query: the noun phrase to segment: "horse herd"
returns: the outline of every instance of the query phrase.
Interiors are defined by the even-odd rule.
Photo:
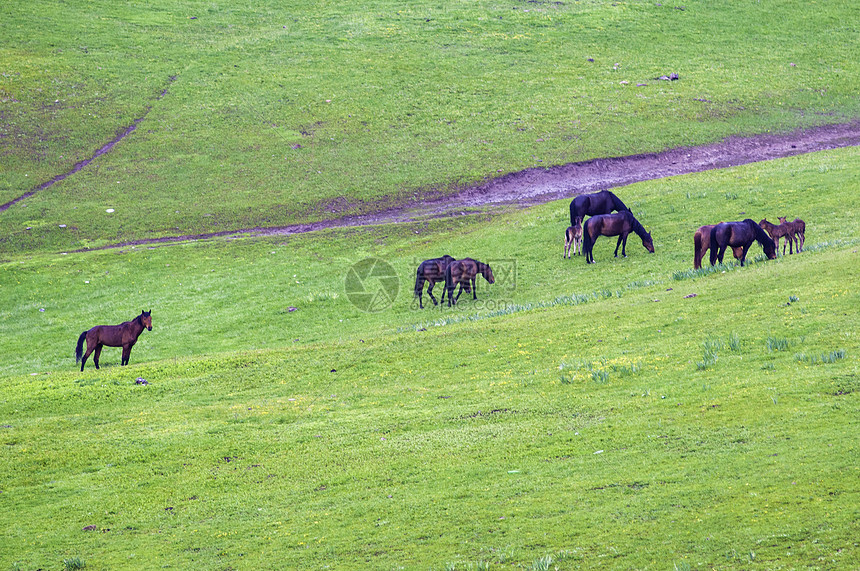
[[[619,246],[625,258],[627,237],[632,232],[638,235],[645,249],[651,253],[655,252],[651,235],[633,215],[628,207],[612,192],[606,190],[595,193],[579,195],[570,202],[570,226],[565,230],[563,258],[570,259],[571,253],[584,255],[587,263],[594,263],[593,246],[599,236],[618,237],[614,255],[618,256]],[[701,226],[694,234],[694,268],[699,270],[705,254],[709,249],[711,266],[722,262],[726,249],[731,248],[734,256],[743,267],[749,249],[753,242],[759,243],[768,259],[776,259],[780,238],[784,238],[783,256],[788,243],[790,254],[802,250],[805,239],[805,222],[799,218],[789,223],[785,217],[779,217],[780,225],[775,225],[764,219],[757,224],[751,219]],[[448,307],[457,301],[464,288],[476,298],[475,277],[480,272],[491,285],[494,281],[490,266],[469,258],[457,260],[447,255],[422,262],[418,267],[415,286],[415,296],[419,298],[419,306],[423,308],[422,294],[425,281],[429,284],[427,292],[434,304],[438,304],[432,292],[435,283],[444,282],[442,300],[448,293]],[[453,298],[453,289],[460,283],[460,291]]]
[[[577,196],[570,204],[571,226],[566,229],[563,258],[570,258],[570,252],[584,254],[587,263],[594,263],[593,246],[599,236],[618,236],[615,252],[616,258],[620,246],[625,257],[628,234],[635,232],[648,252],[655,252],[651,236],[616,195],[609,191],[601,191],[596,193]],[[770,260],[777,256],[780,237],[784,238],[783,255],[787,243],[791,254],[802,251],[805,240],[805,222],[799,218],[789,223],[785,217],[779,217],[780,225],[774,225],[763,218],[758,225],[751,219],[735,222],[724,222],[700,227],[694,234],[694,268],[699,269],[705,254],[709,249],[711,266],[722,262],[726,248],[732,248],[734,256],[744,266],[747,251],[755,240],[759,243]],[[423,309],[422,295],[425,282],[429,283],[427,293],[435,305],[439,304],[432,291],[436,283],[443,282],[442,301],[447,293],[449,307],[456,303],[464,289],[476,299],[476,278],[479,273],[490,284],[496,282],[490,265],[471,258],[455,259],[449,255],[423,261],[418,267],[414,291],[419,300],[419,306]],[[104,346],[123,347],[121,365],[128,365],[131,349],[144,329],[152,330],[151,311],[144,311],[133,320],[112,326],[97,326],[81,333],[76,346],[76,358],[83,370],[88,357],[92,354],[95,367],[99,369],[99,357]],[[82,348],[85,341],[87,346],[85,354]],[[454,292],[458,284],[459,290],[455,297]],[[590,217],[583,223],[584,216]]]

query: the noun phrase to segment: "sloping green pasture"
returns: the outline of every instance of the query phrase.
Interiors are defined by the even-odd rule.
[[[141,238],[277,225],[333,218],[456,191],[460,186],[528,167],[547,166],[596,157],[624,155],[719,140],[728,135],[780,131],[856,118],[860,113],[856,87],[860,81],[858,29],[860,7],[854,2],[772,2],[693,1],[678,5],[649,1],[541,2],[513,0],[387,2],[378,0],[318,2],[301,7],[277,1],[220,3],[172,0],[155,3],[30,0],[4,3],[0,53],[0,205],[71,169],[134,123],[137,130],[79,173],[15,205],[0,218],[0,251],[79,249]],[[655,79],[677,72],[678,82]]]
[[[858,566],[857,424],[858,229],[855,197],[860,186],[859,150],[841,150],[640,184],[617,190],[654,236],[657,253],[649,254],[631,236],[626,259],[613,259],[614,239],[598,239],[593,266],[561,258],[566,200],[517,212],[295,236],[274,236],[68,254],[14,254],[0,266],[0,341],[4,358],[0,388],[0,561],[7,568],[155,569],[398,568],[848,569]],[[755,244],[747,266],[692,273],[692,232],[700,223],[786,215],[807,220],[807,251],[766,262]],[[478,302],[463,300],[457,309],[414,309],[410,293],[417,260],[446,253],[515,265],[515,277],[478,285]],[[72,355],[78,333],[97,322],[119,322],[151,307],[155,329],[143,333],[127,368],[118,367],[119,349],[105,349],[101,370],[76,371]],[[378,313],[361,313],[348,300],[342,278],[350,265],[370,255],[390,262],[402,280],[394,306]]]

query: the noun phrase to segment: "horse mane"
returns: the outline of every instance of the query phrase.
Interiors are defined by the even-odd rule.
[[[640,238],[644,238],[648,233],[645,229],[643,225],[635,218],[629,210],[625,210],[627,211],[622,211],[627,218],[630,222],[633,230]]]
[[[748,224],[755,232],[755,238],[762,247],[767,251],[768,245],[775,250],[775,244],[773,240],[765,230],[763,229],[751,219],[745,219],[744,222]]]
[[[620,212],[625,211],[630,212],[629,208],[613,193],[607,190],[607,192],[611,198],[616,210]]]

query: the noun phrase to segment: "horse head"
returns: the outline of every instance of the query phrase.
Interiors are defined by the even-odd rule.
[[[481,268],[481,273],[488,283],[493,284],[495,281],[493,273],[491,267],[487,264],[483,264]]]
[[[654,253],[655,251],[651,234],[646,232],[642,237],[642,243],[643,245],[649,253]]]
[[[144,327],[146,327],[148,331],[152,330],[151,310],[149,311],[142,311],[141,316],[141,321]]]

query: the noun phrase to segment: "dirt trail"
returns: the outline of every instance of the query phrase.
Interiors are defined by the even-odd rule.
[[[114,146],[135,131],[139,123],[145,119],[152,107],[148,106],[141,117],[134,119],[130,125],[119,130],[115,137],[97,150],[90,156],[76,163],[70,170],[42,183],[26,193],[4,204],[0,205],[0,212],[4,212],[17,203],[31,197],[37,193],[50,187],[55,184],[80,171],[98,157],[107,153],[113,150]],[[160,101],[167,93],[168,87],[165,87],[155,99]],[[176,80],[176,76],[170,76],[169,84]]]
[[[364,215],[352,216],[312,223],[278,227],[244,229],[228,232],[157,239],[145,243],[167,242],[230,235],[253,234],[293,234],[338,227],[351,227],[413,221],[429,217],[457,216],[488,206],[513,208],[532,205],[631,184],[636,182],[723,168],[829,149],[860,145],[860,119],[851,122],[800,130],[786,134],[765,134],[745,137],[735,136],[716,143],[694,147],[682,147],[661,152],[620,157],[596,159],[548,168],[534,168],[502,176],[489,182],[464,189],[455,195],[414,206],[395,208]]]
[[[502,176],[485,183],[464,189],[454,195],[420,204],[388,209],[372,213],[288,226],[247,228],[213,233],[185,235],[118,243],[103,248],[111,248],[135,245],[167,243],[225,236],[254,235],[288,235],[339,227],[352,227],[414,221],[431,217],[460,216],[481,207],[517,208],[644,181],[780,158],[822,150],[860,145],[860,118],[851,122],[800,130],[786,134],[766,134],[743,137],[735,136],[716,143],[694,147],[683,147],[655,153],[596,159],[548,168],[534,168]],[[71,171],[42,184],[29,193],[0,207],[0,213],[13,204],[71,175],[100,155],[110,150],[115,144],[134,130],[141,118],[88,159],[76,165]]]

